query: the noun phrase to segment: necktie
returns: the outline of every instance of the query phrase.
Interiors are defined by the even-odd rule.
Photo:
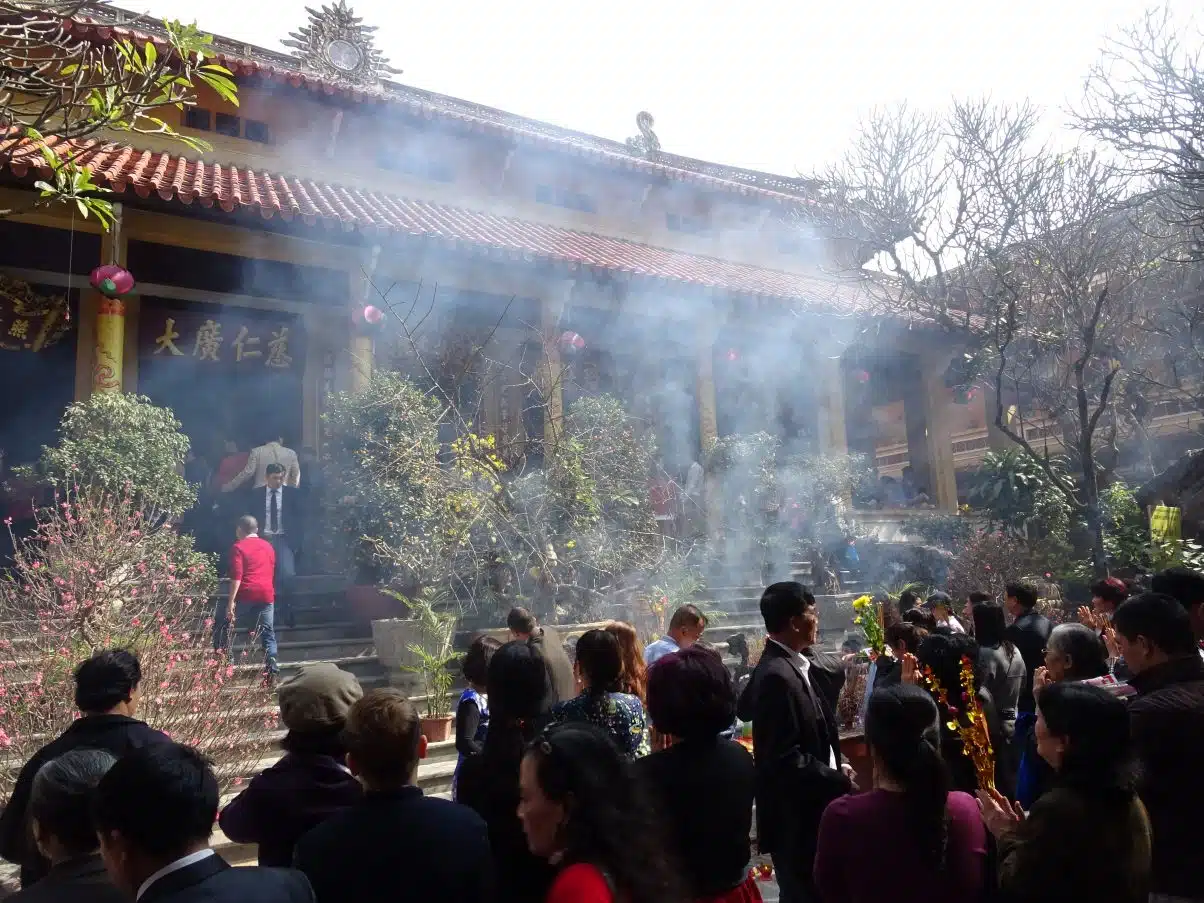
[[[275,533],[279,531],[279,511],[278,490],[272,488],[271,493],[269,515],[270,532]]]

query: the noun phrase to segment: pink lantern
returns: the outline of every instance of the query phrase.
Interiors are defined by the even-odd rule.
[[[870,373],[863,369],[855,371],[854,376],[858,382],[863,384],[868,383],[871,377]]]
[[[131,273],[118,265],[110,264],[97,267],[91,272],[89,281],[93,288],[110,298],[120,297],[128,294],[133,291],[136,283]]]
[[[364,308],[363,315],[364,321],[368,324],[373,326],[378,325],[383,321],[384,313],[381,309],[372,305],[370,305]]]
[[[582,349],[585,344],[584,339],[577,333],[570,331],[565,331],[560,338],[560,343],[562,350],[569,353],[573,353]]]

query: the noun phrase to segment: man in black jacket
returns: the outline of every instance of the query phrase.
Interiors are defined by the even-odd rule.
[[[566,701],[577,695],[573,666],[564,648],[561,638],[555,631],[539,625],[534,615],[525,608],[517,607],[510,611],[507,620],[512,639],[526,642],[544,663],[547,674],[547,692],[542,709],[545,713],[558,703]]]
[[[1153,837],[1150,889],[1152,903],[1168,900],[1204,900],[1204,872],[1200,867],[1200,813],[1204,805],[1204,782],[1199,774],[1204,755],[1204,664],[1198,652],[1191,617],[1179,600],[1165,594],[1147,593],[1125,600],[1112,616],[1117,645],[1131,671],[1130,684],[1138,694],[1129,704],[1131,728],[1142,767],[1140,796],[1148,811]]]
[[[764,651],[741,701],[742,715],[751,715],[756,769],[757,837],[759,850],[772,856],[782,903],[811,903],[818,898],[811,878],[820,818],[828,802],[855,789],[852,770],[841,762],[838,726],[830,697],[829,674],[817,674],[820,667],[807,653],[818,638],[818,617],[815,598],[807,588],[794,581],[771,584],[762,595],[760,608],[768,636]]]
[[[1020,653],[1025,665],[1025,677],[1019,697],[1014,741],[1016,749],[1023,749],[1029,732],[1035,722],[1035,702],[1033,692],[1033,679],[1036,669],[1043,665],[1046,645],[1053,627],[1048,618],[1036,611],[1038,596],[1036,589],[1027,583],[1009,583],[1005,588],[1005,605],[1015,621],[1005,630],[1005,638],[1011,642]]]
[[[233,869],[208,846],[217,814],[220,788],[210,765],[198,751],[179,744],[169,743],[135,750],[118,761],[98,784],[93,814],[103,859],[112,880],[132,901],[152,903],[313,903],[313,892],[304,876],[294,870],[251,867]]]
[[[295,625],[295,616],[291,602],[297,570],[296,560],[304,544],[307,524],[310,514],[307,491],[285,485],[285,467],[277,462],[266,466],[266,485],[250,490],[246,497],[244,514],[253,515],[261,526],[260,535],[271,544],[276,554],[275,583],[278,595],[279,612],[290,627]]]
[[[22,769],[0,820],[0,856],[21,866],[21,887],[29,887],[48,872],[49,863],[37,850],[28,824],[27,809],[34,778],[44,764],[72,750],[86,748],[105,750],[118,758],[131,750],[154,744],[170,742],[166,736],[135,719],[142,675],[138,658],[126,650],[107,650],[98,653],[78,666],[75,672],[75,706],[83,714],[61,736],[37,752]]]
[[[117,760],[104,750],[78,749],[66,753],[49,762],[40,769],[33,783],[29,806],[29,817],[38,847],[52,862],[48,873],[33,885],[16,894],[8,903],[125,903],[123,895],[110,880],[98,850],[98,839],[92,823],[91,806],[97,784]]]
[[[421,732],[418,712],[403,693],[395,689],[379,689],[365,696],[349,710],[344,731],[348,766],[366,787],[363,801],[335,815],[305,835],[296,845],[295,864],[310,880],[318,903],[394,903],[399,900],[475,903],[491,899],[493,870],[487,825],[475,811],[455,803],[425,796],[415,782],[419,761],[426,756],[427,741]]]

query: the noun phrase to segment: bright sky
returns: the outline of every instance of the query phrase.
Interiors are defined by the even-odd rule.
[[[635,113],[651,111],[663,149],[710,160],[788,174],[812,171],[837,157],[860,116],[875,106],[904,101],[923,108],[941,108],[954,94],[1017,101],[1027,97],[1049,110],[1052,121],[1075,96],[1106,35],[1136,20],[1148,4],[1142,0],[924,0],[920,3],[877,0],[745,0],[740,4],[715,0],[617,0],[585,5],[554,0],[412,2],[408,0],[350,0],[366,24],[379,26],[376,38],[405,83],[618,140],[636,134]],[[116,0],[120,6],[187,21],[202,15],[200,26],[212,32],[273,49],[307,19],[301,0]],[[1196,6],[1188,0],[1166,0],[1179,15]]]

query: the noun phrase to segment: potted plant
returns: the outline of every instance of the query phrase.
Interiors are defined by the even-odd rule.
[[[421,731],[429,742],[441,742],[450,739],[453,717],[451,710],[454,675],[450,667],[460,656],[450,653],[450,648],[439,652],[432,652],[417,643],[410,643],[407,649],[416,660],[418,664],[405,666],[406,671],[419,675],[426,696],[425,713],[421,718]]]
[[[403,604],[408,611],[408,618],[383,618],[372,621],[373,638],[379,660],[388,672],[391,685],[410,691],[419,689],[427,680],[426,657],[447,662],[452,656],[452,647],[456,618],[454,614],[445,610],[443,595],[430,587],[410,596],[391,590],[382,590],[386,595]],[[422,650],[423,655],[416,654],[415,648]]]

